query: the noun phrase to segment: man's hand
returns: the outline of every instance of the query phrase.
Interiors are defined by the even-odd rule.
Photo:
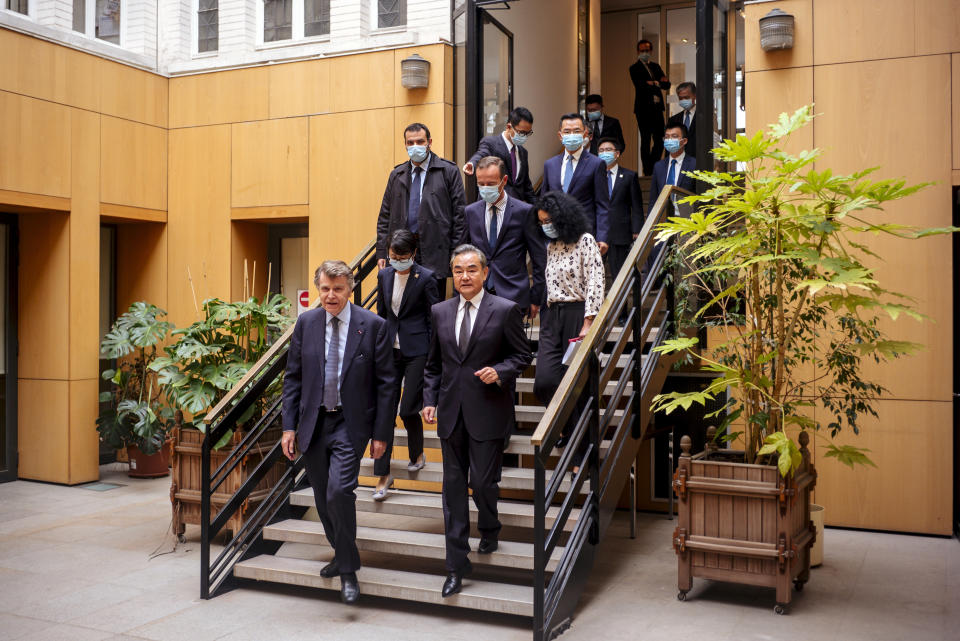
[[[609,247],[607,243],[603,242],[598,242],[597,245],[598,243],[599,250],[602,256],[606,254],[608,250]]]
[[[639,234],[638,233],[634,233],[633,235],[632,233],[632,237],[635,241]]]
[[[539,310],[539,305],[532,304],[529,306],[528,317],[531,321],[537,317]]]
[[[370,454],[372,458],[377,459],[381,458],[384,454],[386,450],[386,442],[381,440],[373,439],[370,443]]]
[[[423,418],[426,423],[431,424],[436,423],[436,406],[425,406],[422,411]]]
[[[281,445],[283,453],[289,460],[294,461],[295,456],[296,433],[292,430],[288,430],[283,432],[281,441]]]
[[[387,265],[387,260],[385,259],[378,259],[377,263],[379,271],[380,270],[384,270]]]
[[[473,175],[474,173],[474,167],[473,163],[469,162],[467,162],[463,167],[463,172],[467,175]]]
[[[582,327],[579,333],[579,337],[582,339],[586,336],[591,326],[593,321],[593,317],[585,317]]]
[[[499,379],[499,375],[494,368],[488,366],[476,371],[475,374],[480,380],[486,384],[496,383]]]

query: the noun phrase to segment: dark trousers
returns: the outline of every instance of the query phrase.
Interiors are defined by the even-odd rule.
[[[341,573],[356,572],[360,567],[360,559],[356,543],[356,529],[355,490],[358,484],[358,476],[362,451],[358,451],[350,438],[342,413],[326,413],[322,412],[316,429],[304,457],[306,473],[314,493],[316,507],[330,545],[334,548],[335,560]]]
[[[665,128],[663,113],[659,111],[654,111],[647,113],[635,113],[639,132],[641,161],[644,176],[652,176],[654,164],[663,156],[663,139]]]
[[[622,267],[626,260],[631,249],[632,245],[628,244],[610,244],[606,256],[609,268],[608,272],[611,278],[611,283],[617,278]]]
[[[473,493],[473,499],[478,511],[478,530],[483,538],[497,539],[501,527],[497,506],[502,465],[503,439],[479,441],[469,436],[461,413],[449,437],[441,439],[443,464],[442,500],[446,546],[446,569],[450,572],[462,571],[471,565],[468,559],[470,524],[469,518],[468,487]]]
[[[399,349],[394,349],[394,362],[396,378],[393,407],[399,406],[398,413],[407,432],[408,446],[410,462],[415,462],[423,452],[423,427],[420,415],[423,405],[423,378],[426,355],[411,357],[404,357]],[[393,436],[392,432],[384,455],[374,461],[374,473],[378,476],[389,475],[393,446]]]

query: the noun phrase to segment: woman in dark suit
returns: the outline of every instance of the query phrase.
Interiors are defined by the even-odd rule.
[[[378,273],[378,314],[386,320],[393,348],[394,364],[396,371],[393,408],[399,407],[398,413],[407,432],[409,456],[408,471],[419,471],[425,464],[423,449],[423,428],[420,413],[423,406],[423,379],[424,367],[431,340],[430,314],[432,305],[440,301],[436,277],[432,271],[413,262],[417,247],[416,239],[408,230],[394,231],[389,240],[389,266]],[[374,473],[380,477],[373,496],[374,500],[381,501],[386,498],[393,479],[390,473],[393,440],[392,433],[384,455],[375,461]]]

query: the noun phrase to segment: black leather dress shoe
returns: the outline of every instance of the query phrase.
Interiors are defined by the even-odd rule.
[[[360,594],[357,578],[355,572],[340,574],[341,584],[341,600],[346,604],[353,604],[357,602]]]
[[[563,434],[556,442],[555,447],[560,449],[564,448],[569,441],[569,436]]]
[[[320,576],[324,578],[332,578],[340,575],[339,569],[336,560],[324,566],[320,571]]]
[[[442,588],[442,597],[448,597],[461,591],[462,583],[462,578],[459,572],[450,572],[445,581]]]
[[[494,539],[482,538],[478,546],[477,552],[480,554],[490,554],[498,549],[498,540]]]

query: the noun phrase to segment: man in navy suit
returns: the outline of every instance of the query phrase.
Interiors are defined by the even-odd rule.
[[[683,172],[696,170],[696,159],[692,156],[685,153],[686,138],[687,132],[683,124],[675,123],[667,127],[664,136],[664,148],[669,154],[655,164],[651,184],[648,212],[652,209],[664,186],[669,184],[674,185],[692,192],[696,189],[694,179]]]
[[[488,259],[489,275],[485,282],[485,290],[516,303],[523,314],[535,319],[545,295],[545,278],[546,248],[536,224],[536,215],[531,205],[509,195],[505,163],[499,157],[489,156],[479,160],[476,166],[476,176],[481,198],[465,209],[469,242],[482,250]],[[533,268],[533,285],[531,289],[527,264],[528,254]]]
[[[657,63],[651,61],[653,46],[649,40],[641,39],[637,44],[638,59],[629,69],[630,77],[635,89],[634,112],[639,132],[639,142],[643,174],[647,176],[651,175],[654,163],[659,160],[663,152],[661,141],[664,130],[664,113],[665,109],[664,92],[669,91],[671,84],[663,70]]]
[[[622,149],[614,138],[605,138],[600,141],[598,148],[598,155],[606,164],[608,188],[610,201],[608,216],[610,225],[608,258],[611,278],[615,279],[627,257],[633,242],[641,230],[645,215],[643,210],[642,193],[636,172],[619,166],[619,161]]]
[[[682,82],[676,86],[676,93],[679,104],[682,110],[669,118],[667,125],[683,124],[687,129],[687,142],[685,146],[689,146],[694,154],[696,153],[696,85],[692,82]]]
[[[533,133],[533,114],[525,107],[517,107],[510,112],[505,131],[498,135],[486,136],[480,141],[477,151],[464,166],[463,170],[466,175],[473,175],[477,164],[484,157],[495,156],[501,159],[508,169],[507,193],[513,198],[532,204],[535,198],[529,171],[528,151],[524,148],[524,144]]]
[[[447,577],[442,588],[442,596],[447,597],[460,591],[462,577],[470,573],[468,486],[473,492],[473,499],[478,511],[477,525],[481,535],[478,554],[488,554],[498,549],[498,537],[501,526],[497,510],[504,438],[515,422],[513,389],[516,379],[533,359],[523,328],[521,311],[515,303],[484,291],[483,283],[488,274],[486,256],[473,245],[461,245],[454,250],[451,262],[454,286],[460,295],[432,306],[433,339],[426,364],[423,417],[429,423],[437,422],[443,457],[442,498],[445,528]]]
[[[354,283],[353,273],[343,261],[325,261],[316,271],[314,281],[319,291],[322,308],[308,311],[299,317],[291,337],[282,395],[283,453],[294,461],[296,444],[303,456],[308,479],[314,491],[316,507],[327,538],[334,551],[334,560],[320,570],[324,578],[341,577],[341,599],[350,605],[360,597],[356,573],[361,565],[356,542],[355,494],[361,458],[369,440],[371,455],[376,459],[383,455],[387,440],[394,430],[395,408],[391,406],[393,399],[394,370],[388,324],[375,314],[348,302]]]
[[[588,152],[584,145],[585,121],[579,113],[572,113],[561,116],[558,136],[565,150],[562,154],[549,158],[544,165],[541,195],[556,190],[561,190],[573,196],[586,211],[590,226],[590,231],[598,243],[601,253],[605,254],[608,248],[608,191],[606,185],[606,169],[604,163],[596,156]]]
[[[625,144],[620,120],[605,113],[602,96],[598,94],[592,94],[587,96],[585,100],[586,114],[591,140],[589,149],[595,156],[598,152],[599,144],[603,138],[614,138],[622,154]]]

